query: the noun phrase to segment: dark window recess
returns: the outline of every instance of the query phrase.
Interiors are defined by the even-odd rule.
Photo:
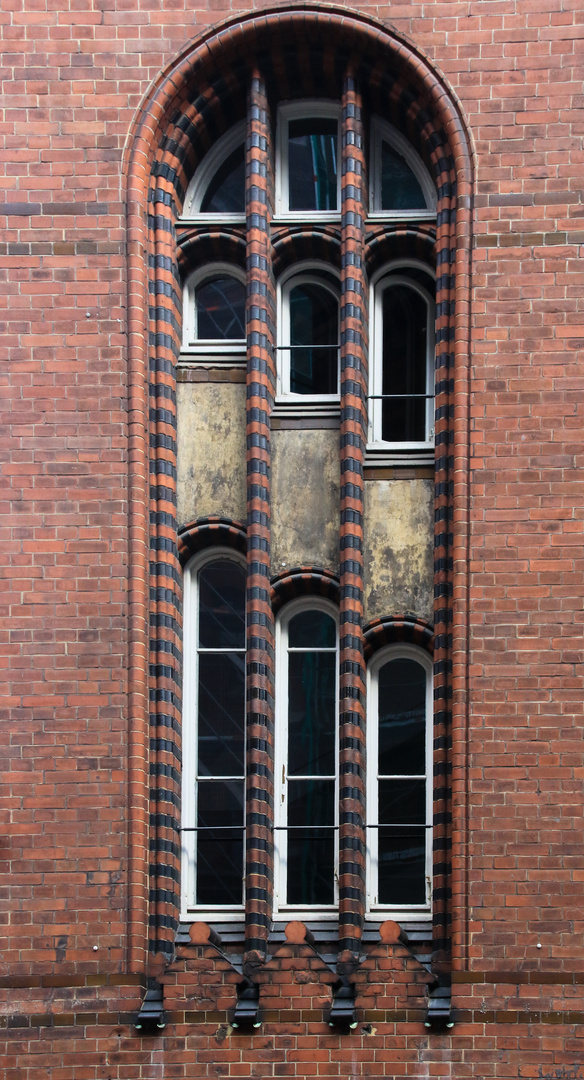
[[[225,276],[210,278],[197,287],[195,293],[196,299],[197,339],[214,341],[233,340],[241,340],[245,338],[245,285],[236,278]]]
[[[426,201],[420,184],[414,173],[403,157],[387,142],[383,141],[381,152],[381,210],[399,210],[422,209],[426,208]]]
[[[425,442],[427,438],[427,415],[428,411],[427,386],[427,301],[416,291],[403,283],[385,288],[382,300],[383,332],[382,346],[383,361],[382,440],[390,442]]]
[[[226,159],[214,175],[205,193],[201,203],[201,212],[212,213],[222,213],[245,214],[245,158],[244,145],[240,144]]]
[[[290,313],[290,389],[292,393],[308,395],[335,395],[338,391],[338,300],[326,287],[313,283],[303,283],[292,288],[289,295]]]
[[[336,211],[338,206],[337,161],[338,135],[338,125],[336,119],[314,118],[289,121],[288,137],[289,211]]]

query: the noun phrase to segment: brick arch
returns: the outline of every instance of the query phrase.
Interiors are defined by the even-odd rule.
[[[325,569],[314,567],[299,567],[290,570],[286,570],[272,579],[270,585],[270,592],[273,610],[276,614],[287,602],[298,597],[307,595],[318,596],[329,599],[338,606],[340,598],[340,582],[338,576],[332,572]]]
[[[191,557],[200,551],[213,546],[231,547],[245,556],[246,552],[246,530],[244,525],[230,519],[217,516],[208,516],[181,526],[178,532],[177,545],[178,556],[181,566],[185,565]]]
[[[130,768],[131,772],[129,889],[130,897],[129,959],[132,970],[142,971],[147,924],[153,928],[151,949],[171,952],[177,918],[179,786],[173,771],[173,751],[155,735],[160,725],[176,733],[176,753],[180,739],[181,592],[175,507],[176,467],[175,366],[180,347],[180,312],[175,224],[191,175],[207,149],[240,116],[251,81],[260,69],[275,96],[323,95],[342,97],[348,69],[366,86],[369,107],[384,116],[413,141],[435,180],[438,202],[436,257],[438,265],[435,584],[436,606],[436,741],[444,747],[453,739],[457,760],[464,761],[467,589],[469,299],[470,231],[473,176],[471,145],[460,106],[446,83],[420,49],[380,23],[344,9],[304,4],[231,19],[194,40],[158,75],[139,108],[128,139],[124,161],[128,207],[128,273],[131,563],[130,568]],[[449,913],[451,864],[447,855],[451,786],[442,784],[436,823],[438,861],[435,918],[435,952],[445,957],[450,947]],[[464,897],[464,770],[457,775],[461,828],[454,838],[457,897]],[[462,957],[466,939],[464,908],[455,912],[455,946]],[[154,852],[151,902],[145,875],[150,840]],[[148,806],[148,763],[152,774],[153,802]],[[454,587],[459,598],[456,608],[451,607]]]
[[[177,259],[179,270],[184,279],[193,269],[206,263],[217,262],[228,262],[245,270],[245,254],[246,248],[244,236],[229,234],[217,229],[210,228],[207,232],[183,230],[178,244]]]
[[[415,227],[396,224],[394,227],[379,229],[367,235],[367,244],[365,258],[367,272],[370,279],[385,264],[397,259],[414,259],[427,264],[429,268],[434,269],[436,260],[435,250],[436,230],[434,226],[422,225]]]
[[[365,656],[368,661],[379,649],[398,643],[414,644],[433,655],[434,650],[434,629],[427,621],[407,612],[406,614],[386,616],[371,621],[364,627],[363,632],[365,643]]]
[[[312,260],[330,265],[340,271],[341,256],[339,232],[331,228],[315,229],[308,230],[300,226],[275,230],[273,242],[274,255],[273,260],[273,268],[276,279],[290,266],[302,260]]]

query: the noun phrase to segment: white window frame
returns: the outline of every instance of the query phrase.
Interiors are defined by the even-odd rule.
[[[245,214],[202,212],[200,208],[202,201],[215,174],[235,149],[240,145],[245,145],[246,133],[246,122],[242,121],[230,129],[213,145],[197,168],[188,186],[180,219],[181,223],[208,221],[226,223],[240,223],[245,222]]]
[[[277,294],[277,364],[276,405],[279,412],[287,412],[293,415],[313,414],[321,415],[338,414],[340,406],[340,281],[336,272],[328,265],[312,261],[304,261],[297,263],[284,274],[278,283]],[[338,330],[337,392],[333,394],[308,395],[290,392],[290,311],[289,298],[291,290],[296,286],[304,283],[317,284],[326,289],[337,301],[339,321]],[[338,288],[330,279],[332,275],[338,284]]]
[[[181,818],[182,826],[193,827],[197,820],[198,700],[198,663],[199,573],[207,564],[220,560],[230,561],[245,570],[246,560],[229,547],[213,546],[196,554],[187,564],[184,571],[183,588],[183,664],[182,779]],[[195,912],[198,919],[216,919],[219,913],[222,921],[240,921],[244,911],[244,903],[237,905],[217,905],[204,907],[196,904],[196,832],[181,832],[181,918],[191,918]],[[242,898],[245,894],[245,848],[246,832],[242,829],[244,843],[243,863]],[[245,800],[244,796],[244,822],[245,826]]]
[[[435,186],[420,156],[408,140],[394,126],[376,115],[371,122],[370,185],[370,208],[368,217],[372,220],[431,220],[435,218],[437,201]],[[414,174],[420,185],[426,202],[425,208],[406,210],[382,210],[381,205],[381,146],[384,141],[394,148],[398,154],[402,156]]]
[[[421,648],[407,644],[395,644],[377,652],[367,666],[367,823],[373,827],[367,829],[367,899],[366,914],[372,918],[389,917],[400,922],[418,919],[431,913],[432,873],[433,771],[433,662],[431,656]],[[387,662],[398,659],[413,659],[426,671],[426,827],[425,831],[426,875],[426,903],[419,905],[382,905],[377,902],[378,876],[378,811],[378,723],[379,717],[378,694],[378,673]]]
[[[320,597],[307,596],[288,602],[279,615],[276,624],[275,713],[275,721],[274,842],[274,915],[281,914],[289,918],[332,920],[338,917],[339,815],[339,733],[338,729],[339,703],[339,612],[335,605]],[[288,629],[291,619],[302,610],[322,611],[333,618],[336,626],[336,655],[335,706],[336,710],[335,745],[334,842],[335,847],[334,866],[334,903],[328,906],[304,905],[289,905],[286,900],[287,876],[287,798],[288,692]]]
[[[370,332],[370,355],[367,452],[375,457],[398,452],[402,454],[434,451],[434,427],[435,389],[434,385],[435,335],[435,301],[428,291],[408,274],[408,270],[420,269],[433,278],[433,273],[425,263],[415,260],[396,260],[383,267],[372,279],[370,294],[370,310],[372,314]],[[428,396],[426,403],[426,438],[422,441],[391,441],[382,439],[382,402],[380,396],[383,392],[383,295],[386,289],[396,285],[406,285],[423,297],[427,306],[426,390]],[[404,272],[395,273],[396,269]]]
[[[231,277],[246,285],[246,274],[240,267],[224,262],[215,262],[207,264],[191,273],[185,281],[183,287],[183,332],[181,352],[181,358],[188,359],[236,360],[245,363],[246,339],[209,339],[199,340],[196,336],[196,289],[210,279],[219,276]]]
[[[341,217],[341,107],[339,103],[314,99],[303,99],[299,101],[282,104],[278,109],[276,151],[276,219],[291,221],[320,222],[338,222]],[[337,210],[304,210],[290,211],[289,206],[289,179],[288,158],[289,126],[290,120],[307,119],[333,118],[337,120]]]

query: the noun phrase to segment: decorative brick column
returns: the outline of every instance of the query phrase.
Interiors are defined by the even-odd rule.
[[[359,951],[365,908],[365,701],[366,687],[362,632],[363,610],[363,470],[367,425],[367,290],[364,262],[365,164],[361,101],[353,75],[350,71],[345,78],[342,103],[341,256],[341,427],[340,439],[341,503],[340,532],[340,715],[339,920],[340,952],[355,954]]]
[[[246,313],[247,345],[247,666],[246,688],[247,730],[246,952],[265,954],[271,916],[273,869],[274,627],[270,593],[270,417],[275,391],[275,292],[269,237],[269,218],[272,202],[270,135],[266,92],[262,78],[257,71],[252,74],[247,123],[246,163],[247,299]]]

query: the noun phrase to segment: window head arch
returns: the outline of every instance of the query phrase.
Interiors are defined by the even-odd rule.
[[[432,796],[432,661],[428,654],[415,646],[397,645],[377,652],[368,669],[368,855],[369,907],[371,911],[387,910],[405,915],[428,910],[430,905]]]
[[[421,265],[396,263],[375,277],[372,289],[372,345],[370,371],[369,421],[369,447],[373,452],[390,448],[399,452],[429,451],[433,448],[434,430],[434,351],[435,347],[433,279],[426,266]]]
[[[215,263],[195,272],[186,280],[183,292],[183,351],[230,353],[243,351],[245,346],[245,274],[231,264]]]
[[[379,117],[374,117],[371,124],[370,197],[371,216],[408,218],[425,217],[436,213],[436,193],[434,185],[419,155],[410,142],[391,125]]]
[[[182,215],[182,220],[205,218],[222,221],[243,221],[245,216],[245,121],[236,125],[217,141],[196,170],[187,190]]]
[[[278,398],[304,404],[338,401],[339,392],[339,296],[337,279],[329,270],[308,263],[296,267],[281,283],[279,290]]]
[[[197,554],[186,566],[184,582],[184,634],[183,787],[183,906],[186,911],[196,908],[240,913],[243,903],[245,785],[245,563],[231,551],[213,548]]]

